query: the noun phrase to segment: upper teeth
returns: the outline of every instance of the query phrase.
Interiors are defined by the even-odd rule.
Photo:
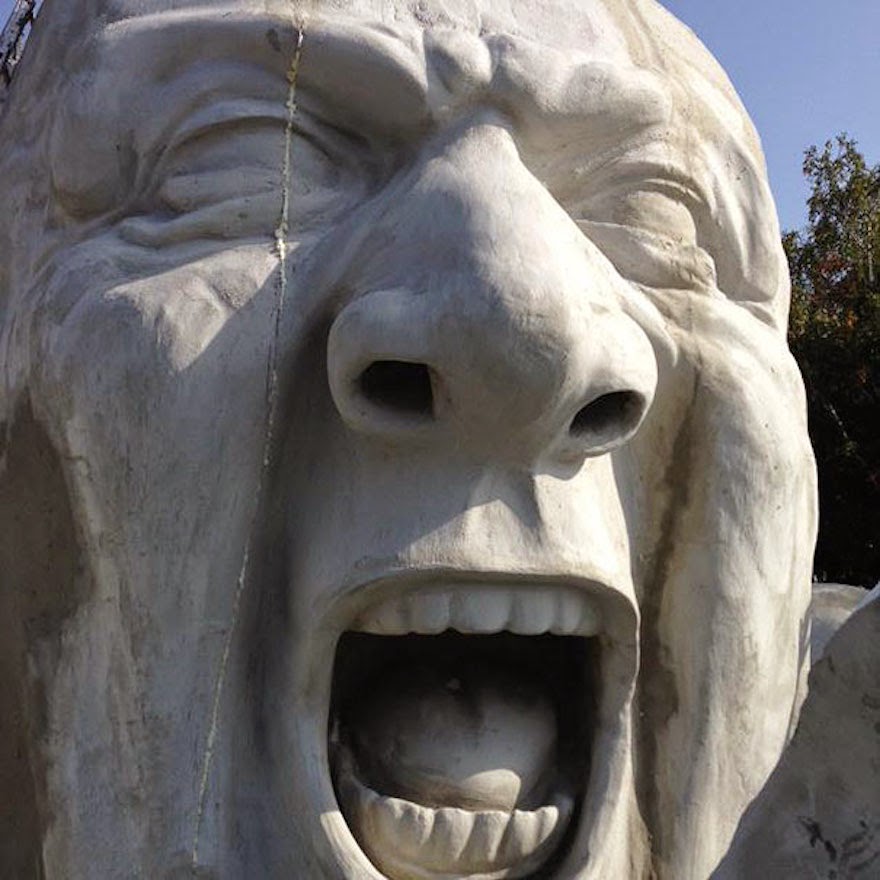
[[[537,586],[517,586],[505,587],[476,584],[467,586],[422,589],[389,599],[364,611],[354,623],[353,629],[375,635],[435,634],[451,629],[467,634],[492,634],[506,631],[523,635],[539,635],[547,633],[588,637],[596,635],[600,630],[600,619],[597,607],[586,592],[573,587]]]

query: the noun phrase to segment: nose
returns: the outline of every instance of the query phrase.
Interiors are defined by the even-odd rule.
[[[349,429],[400,443],[434,441],[484,457],[531,464],[544,457],[570,460],[603,454],[625,443],[636,433],[653,399],[657,381],[656,359],[647,335],[627,313],[624,299],[633,292],[520,161],[512,140],[502,128],[485,126],[469,131],[426,158],[398,189],[364,244],[363,264],[353,284],[366,289],[340,311],[331,327],[328,344],[328,377],[335,405]]]

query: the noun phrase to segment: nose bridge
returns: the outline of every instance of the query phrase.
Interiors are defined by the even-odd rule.
[[[441,295],[432,298],[438,311],[437,355],[445,360],[439,367],[447,380],[470,384],[471,420],[506,418],[511,426],[509,409],[516,409],[518,422],[527,422],[547,415],[573,378],[574,361],[589,354],[582,342],[590,326],[602,321],[614,292],[597,252],[591,251],[572,221],[521,161],[511,136],[499,126],[481,125],[469,130],[446,149],[421,215],[428,224],[443,226],[446,253],[453,255],[454,271],[438,273]]]
[[[386,238],[394,242],[385,289],[367,291],[342,311],[331,332],[329,359],[331,387],[343,418],[363,430],[405,431],[400,419],[388,421],[390,403],[400,413],[404,399],[419,400],[419,414],[410,406],[408,427],[429,434],[441,426],[484,454],[534,460],[551,448],[574,454],[598,454],[626,439],[644,415],[656,381],[656,366],[646,337],[619,307],[623,282],[521,161],[512,138],[500,125],[478,125],[465,130],[438,147],[415,170],[384,218]],[[603,397],[608,405],[581,419],[586,408]]]
[[[567,214],[523,163],[511,136],[501,126],[481,125],[470,129],[450,144],[443,156],[442,170],[438,175],[438,193],[454,193],[453,201],[461,216],[449,218],[450,245],[474,272],[474,292],[487,296],[507,309],[546,314],[555,309],[571,309],[576,301],[567,296],[566,288],[574,286],[586,268],[589,255],[588,246]]]

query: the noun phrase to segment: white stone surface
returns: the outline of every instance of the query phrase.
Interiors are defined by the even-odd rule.
[[[828,643],[836,632],[867,597],[867,591],[861,588],[844,584],[817,584],[813,585],[811,608],[811,654],[813,663],[821,659]]]
[[[785,344],[788,280],[759,142],[725,76],[694,37],[652,0],[313,0],[47,0],[0,121],[0,347],[5,468],[0,494],[2,605],[0,789],[19,792],[15,809],[0,812],[3,869],[22,874],[38,863],[47,880],[140,877],[284,878],[513,877],[535,869],[542,878],[704,880],[725,853],[741,815],[780,758],[804,693],[816,490],[800,377]],[[458,655],[471,704],[414,698],[439,733],[402,722],[408,774],[397,773],[393,730],[375,728],[376,748],[389,751],[380,783],[409,790],[374,792],[344,758],[357,732],[357,707],[380,697],[401,713],[382,676],[420,661],[436,672],[456,643],[428,638],[450,626],[472,634]],[[542,701],[521,713],[505,679],[468,678],[487,661],[514,671],[523,656]],[[567,632],[591,641],[562,649],[541,635]],[[350,778],[366,800],[349,807],[338,793]],[[458,759],[470,768],[446,799]],[[432,679],[426,674],[407,685],[420,695]],[[520,804],[517,784],[538,799]]]
[[[880,602],[874,600],[855,611],[832,639],[810,674],[810,689],[794,738],[764,789],[746,812],[730,850],[712,880],[732,880],[749,876],[772,877],[776,880],[798,880],[805,877],[837,877],[852,880],[875,878],[880,857],[880,786],[878,780],[880,749]]]

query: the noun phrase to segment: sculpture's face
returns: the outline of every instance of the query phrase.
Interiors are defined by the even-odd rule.
[[[125,18],[94,35],[62,99],[49,143],[53,240],[28,298],[38,355],[31,367],[31,400],[64,460],[75,515],[96,586],[67,632],[75,675],[49,682],[58,706],[108,686],[115,704],[78,715],[47,747],[71,762],[46,783],[63,808],[107,790],[136,794],[137,806],[54,824],[46,850],[75,877],[100,840],[117,839],[106,858],[165,872],[188,859],[195,829],[199,861],[223,876],[388,878],[639,877],[651,860],[661,877],[704,878],[725,849],[740,813],[776,761],[796,706],[813,525],[813,479],[798,376],[778,323],[786,289],[774,218],[752,134],[708,61],[653,4],[551,3],[460,4],[359,4],[342,15],[320,5],[290,13],[212,9]],[[100,761],[81,759],[84,736],[103,744]],[[657,50],[677,45],[682,57],[665,70]],[[279,249],[283,215],[289,215],[288,245]]]

